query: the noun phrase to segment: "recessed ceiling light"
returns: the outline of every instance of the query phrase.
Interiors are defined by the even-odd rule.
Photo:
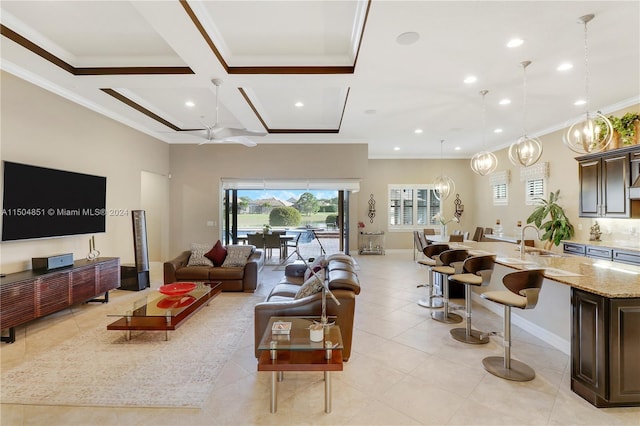
[[[511,100],[506,98],[505,98],[499,101],[500,106],[501,105],[507,105],[511,103]]]
[[[557,67],[557,71],[566,71],[573,68],[573,64],[567,62],[561,64]]]
[[[582,99],[580,99],[574,102],[575,107],[576,106],[579,106],[587,104],[586,103],[586,101]]]
[[[461,147],[460,146],[457,146],[453,149],[457,151],[461,150]]]
[[[417,32],[406,32],[397,36],[396,40],[398,44],[405,45],[410,45],[415,43],[419,40],[420,36]]]
[[[299,101],[295,103],[295,106],[299,108],[304,106],[304,103]]]
[[[477,81],[477,77],[472,75],[469,75],[471,76],[467,76],[464,80],[464,83],[468,84],[475,83]]]
[[[418,128],[419,129],[415,129],[414,132],[416,134],[422,134],[423,132],[423,130]]]
[[[524,41],[522,39],[518,38],[513,38],[515,39],[511,39],[507,44],[507,47],[512,48],[517,47],[522,45]]]
[[[400,147],[394,147],[394,149],[393,147],[394,151],[399,151],[400,149]]]
[[[195,105],[196,104],[192,101],[186,101],[185,104],[187,107],[194,107]]]
[[[503,131],[503,129],[501,128],[496,128],[495,130],[494,128],[494,133],[502,133]]]

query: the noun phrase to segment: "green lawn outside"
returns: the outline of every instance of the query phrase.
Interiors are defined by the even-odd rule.
[[[238,214],[238,226],[240,229],[249,228],[262,228],[264,225],[269,223],[269,214],[251,214],[247,213],[245,214]],[[306,216],[308,215],[302,215],[299,226],[313,225],[319,227],[326,227],[326,217],[331,214],[335,215],[337,213],[328,213],[324,212]]]

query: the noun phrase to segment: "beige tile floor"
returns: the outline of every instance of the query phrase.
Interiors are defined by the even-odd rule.
[[[449,335],[450,326],[430,320],[429,311],[415,304],[425,290],[415,288],[425,277],[425,271],[413,262],[411,252],[405,251],[378,256],[357,256],[362,290],[358,297],[352,356],[342,372],[333,374],[333,410],[331,414],[323,413],[323,385],[321,373],[289,373],[280,385],[278,413],[269,414],[269,373],[256,373],[256,361],[253,354],[253,329],[247,329],[238,350],[217,379],[209,400],[202,409],[166,409],[1,405],[1,425],[200,425],[309,424],[396,425],[426,424],[471,425],[495,424],[516,425],[558,425],[577,424],[600,425],[640,425],[640,408],[596,409],[569,390],[569,357],[514,326],[513,356],[531,365],[537,372],[536,380],[526,383],[514,383],[497,378],[485,372],[480,359],[490,354],[501,354],[499,338],[483,346],[466,345],[453,340]],[[11,345],[1,344],[2,369],[9,368],[95,325],[115,305],[136,296],[133,292],[115,291],[109,305],[85,305],[53,315],[18,329],[18,341]],[[499,330],[502,319],[480,306],[474,306],[474,325],[481,329]],[[264,282],[257,291],[265,295],[283,273],[266,266]],[[162,283],[158,268],[151,271],[154,288]]]

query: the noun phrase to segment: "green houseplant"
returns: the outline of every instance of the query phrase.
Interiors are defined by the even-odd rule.
[[[560,189],[555,192],[551,192],[548,199],[538,198],[537,200],[539,204],[528,218],[527,223],[534,223],[536,227],[544,232],[541,238],[542,241],[547,241],[545,244],[545,249],[550,249],[552,245],[558,246],[562,240],[570,239],[575,233],[573,225],[569,221],[562,207],[557,202],[559,198]]]
[[[618,133],[622,145],[631,145],[636,143],[636,123],[640,123],[640,113],[629,112],[620,117],[609,116],[608,118],[610,121],[615,132]]]

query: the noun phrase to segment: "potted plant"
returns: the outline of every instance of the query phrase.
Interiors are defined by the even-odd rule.
[[[548,200],[538,198],[539,205],[527,219],[527,223],[534,223],[537,228],[544,231],[544,233],[541,238],[542,241],[547,241],[544,246],[545,249],[550,249],[552,245],[558,246],[562,240],[570,239],[575,233],[573,225],[569,221],[562,207],[557,202],[559,198],[560,189],[555,192],[550,192]],[[549,219],[543,222],[549,215]]]
[[[608,117],[615,132],[618,136],[622,145],[631,145],[637,143],[637,128],[640,124],[640,113],[629,112],[620,117],[620,118],[612,116]]]

